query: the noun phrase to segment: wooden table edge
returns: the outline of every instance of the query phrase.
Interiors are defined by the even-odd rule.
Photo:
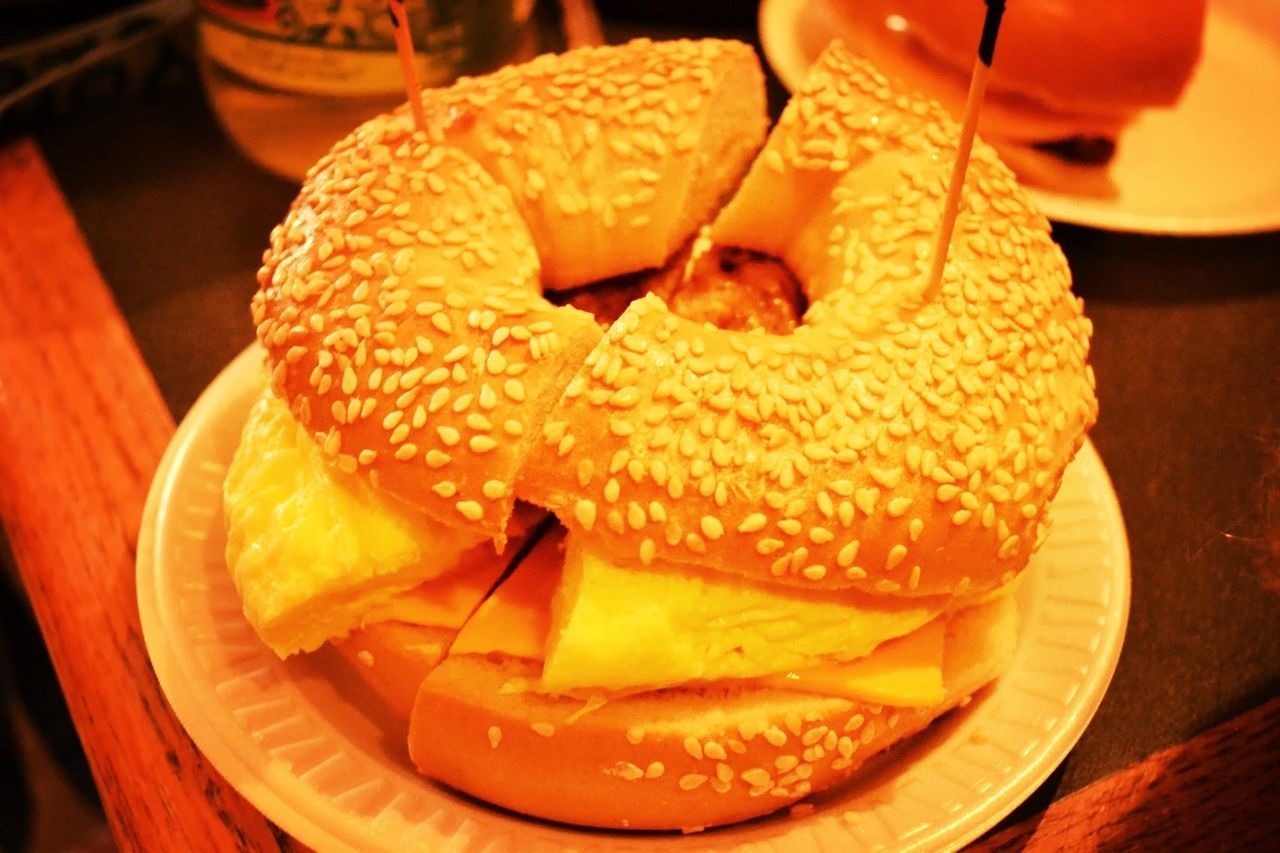
[[[141,631],[135,593],[135,551],[142,508],[155,468],[175,427],[171,416],[34,140],[22,139],[0,147],[0,448],[0,518],[86,752],[114,836],[122,849],[265,850],[292,848],[294,843],[231,788],[195,747],[168,706],[150,666]]]

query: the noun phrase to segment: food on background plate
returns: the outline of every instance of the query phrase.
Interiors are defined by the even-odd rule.
[[[549,56],[425,95],[427,134],[402,110],[362,125],[316,165],[266,253],[252,310],[272,381],[249,421],[227,480],[228,561],[250,622],[280,656],[332,642],[410,724],[408,751],[424,775],[534,817],[607,828],[693,829],[764,815],[846,778],[868,757],[914,733],[1000,674],[1017,638],[1011,588],[1048,529],[1046,509],[1096,413],[1085,320],[1062,254],[992,149],[977,143],[941,290],[921,297],[957,129],[937,105],[901,91],[837,43],[824,54],[766,139],[762,72],[748,46],[712,40],[629,44]]]
[[[1102,167],[1111,160],[1124,127],[1146,109],[1173,106],[1178,101],[1200,59],[1206,8],[1206,0],[1176,0],[1158,5],[1087,0],[1018,0],[1008,4],[977,130],[1025,182],[1051,187],[1071,187],[1105,195],[1110,190]],[[962,114],[982,20],[974,2],[947,0],[834,0],[830,5],[840,33],[890,77],[941,101],[956,117]]]

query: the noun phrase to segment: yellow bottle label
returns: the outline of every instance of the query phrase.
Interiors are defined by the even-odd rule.
[[[207,59],[259,85],[280,90],[321,95],[352,96],[381,95],[399,91],[403,85],[391,25],[384,0],[201,0],[200,37]],[[503,0],[473,0],[445,2],[430,0],[424,4],[410,4],[410,24],[422,83],[437,86],[496,59],[495,50],[510,44],[526,4]]]

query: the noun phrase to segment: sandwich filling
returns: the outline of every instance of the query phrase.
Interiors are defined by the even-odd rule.
[[[539,663],[543,673],[532,689],[552,695],[625,695],[679,685],[748,680],[770,687],[912,707],[935,705],[944,699],[943,666],[949,616],[960,608],[946,596],[907,598],[793,589],[676,564],[622,565],[559,529],[539,541],[501,584],[523,535],[539,515],[530,508],[514,520],[516,546],[504,559],[489,546],[436,522],[327,464],[320,449],[282,403],[268,394],[253,408],[226,484],[228,560],[249,619],[281,657],[374,625],[438,629],[458,633],[448,653],[507,656]],[[799,287],[781,263],[755,253],[691,244],[662,269],[626,276],[565,294],[564,300],[593,312],[606,323],[642,293],[657,292],[683,313],[725,326],[783,332],[796,326],[803,312]],[[1010,608],[983,611],[994,634],[1011,634]]]
[[[992,593],[957,600],[825,595],[767,587],[734,577],[714,577],[680,565],[643,568],[618,565],[560,530],[542,540],[463,626],[449,653],[519,658],[540,664],[541,678],[512,688],[554,695],[617,696],[683,685],[746,680],[768,687],[905,707],[939,705],[947,695],[944,674],[946,655],[968,657],[967,647],[982,646],[992,662],[1008,661],[1016,639],[1015,582]],[[949,626],[963,616],[962,636]]]

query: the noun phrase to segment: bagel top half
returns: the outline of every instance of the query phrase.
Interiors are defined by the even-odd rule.
[[[603,336],[590,315],[543,299],[543,287],[566,287],[663,263],[713,212],[741,175],[764,134],[761,72],[750,48],[725,41],[635,43],[547,57],[424,96],[430,127],[418,132],[403,112],[364,124],[317,164],[264,258],[252,312],[272,370],[272,387],[336,465],[444,522],[500,540],[516,496],[541,504],[619,561],[691,563],[774,582],[912,596],[992,588],[1022,568],[1045,529],[1044,509],[1097,410],[1087,358],[1089,327],[1047,226],[988,147],[976,145],[943,286],[926,295],[923,282],[959,129],[934,104],[892,91],[883,77],[836,45],[793,99],[711,234],[717,242],[766,252],[784,261],[802,282],[811,304],[803,326],[790,335],[732,332],[681,320],[653,295],[636,301]]]
[[[763,80],[755,55],[747,45],[716,40],[643,42],[571,51],[425,93],[429,132],[416,131],[406,111],[373,119],[342,140],[312,170],[284,222],[272,232],[252,306],[258,339],[267,349],[273,389],[341,470],[366,473],[376,486],[443,521],[500,540],[513,505],[513,482],[562,386],[602,335],[589,314],[543,300],[543,286],[566,286],[661,264],[711,212],[744,171],[765,133]]]

